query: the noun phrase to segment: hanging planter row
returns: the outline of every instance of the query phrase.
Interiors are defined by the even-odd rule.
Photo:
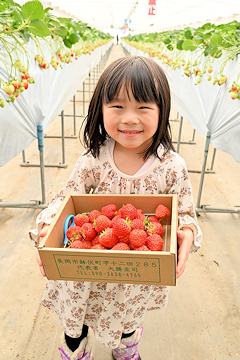
[[[225,71],[231,61],[239,61],[240,47],[240,23],[235,21],[226,24],[216,25],[209,23],[195,29],[187,27],[181,30],[172,30],[161,32],[141,34],[138,35],[125,37],[123,40],[130,45],[148,54],[149,57],[155,57],[161,59],[162,63],[175,69],[183,69],[183,76],[194,77],[196,85],[201,83],[205,79],[214,85],[216,84],[220,86],[227,84],[230,95],[233,100],[237,99],[240,100],[240,65],[235,80],[228,84],[228,75]]]
[[[56,70],[63,67],[63,63],[68,64],[76,60],[83,54],[90,54],[96,47],[104,45],[112,39],[111,36],[95,29],[80,21],[76,22],[70,18],[55,17],[51,12],[51,8],[44,8],[40,1],[30,1],[21,6],[12,0],[0,0],[0,90],[2,94],[0,97],[0,107],[4,107],[6,103],[14,102],[21,93],[27,90],[29,85],[35,82],[29,70],[30,61],[34,58],[37,64],[44,70],[48,69],[51,66]],[[43,51],[47,49],[47,54],[51,54],[50,59]]]

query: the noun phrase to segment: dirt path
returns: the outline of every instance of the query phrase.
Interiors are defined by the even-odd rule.
[[[147,314],[146,318],[141,346],[141,355],[143,360],[200,360],[240,358],[240,276],[240,260],[240,215],[219,213],[215,214],[206,213],[199,216],[199,223],[205,236],[202,248],[198,253],[190,256],[186,270],[170,293],[169,304],[164,310]],[[0,339],[1,359],[59,360],[58,350],[61,327],[55,314],[40,306],[41,297],[45,284],[45,279],[41,277],[36,262],[36,250],[28,238],[28,230],[35,227],[35,219],[40,210],[15,208],[2,208],[0,212],[0,271],[1,275],[0,292],[0,312],[1,334]],[[232,207],[240,204],[240,164],[235,162],[228,154],[217,151],[214,167],[215,174],[206,174],[201,203],[219,207]],[[41,201],[40,168],[20,167],[22,160],[21,153],[0,169],[0,177],[1,181],[0,198],[6,201],[23,202],[37,199]],[[67,169],[45,168],[46,193],[47,201],[64,185],[82,149],[78,139],[65,139]],[[195,139],[196,145],[180,145],[180,155],[185,159],[189,169],[201,169],[204,149],[204,139],[197,133]],[[61,162],[61,139],[45,139],[45,164]],[[94,343],[95,360],[106,360],[111,359],[110,351],[98,343]],[[26,160],[33,164],[39,162],[36,140],[26,151]],[[49,126],[46,133],[59,136],[61,130],[60,118],[56,118]],[[199,173],[190,173],[195,201],[196,204],[200,177]],[[193,131],[190,125],[184,120],[182,140],[191,140]],[[120,45],[114,45],[108,62],[124,55]],[[65,135],[73,134],[73,120],[69,117],[65,123]],[[179,122],[173,121],[171,123],[174,141],[178,135]],[[69,104],[64,111],[71,114],[73,104]],[[211,147],[208,162],[210,168],[213,149]],[[176,118],[176,112],[173,108],[171,115],[172,120]],[[82,109],[78,106],[77,113],[82,115]],[[77,129],[83,120],[78,118]]]

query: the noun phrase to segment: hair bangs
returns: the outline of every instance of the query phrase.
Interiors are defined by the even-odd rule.
[[[114,70],[108,74],[109,76],[105,79],[105,83],[103,87],[103,101],[105,104],[109,103],[118,97],[121,90],[126,91],[128,98],[130,99],[129,91],[131,91],[134,97],[139,103],[144,102],[150,102],[159,103],[158,93],[156,85],[156,82],[152,73],[149,69],[144,62],[139,59],[134,58],[131,62],[124,66],[120,66],[112,69]]]

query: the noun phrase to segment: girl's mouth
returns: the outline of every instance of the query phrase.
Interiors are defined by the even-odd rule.
[[[120,132],[127,136],[135,136],[141,133],[141,131],[133,130],[119,130]]]

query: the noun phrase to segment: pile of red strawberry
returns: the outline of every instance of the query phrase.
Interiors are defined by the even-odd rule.
[[[162,238],[163,232],[163,227],[160,221],[164,218],[170,216],[170,212],[168,208],[163,205],[158,205],[155,211],[155,215],[149,216],[145,215],[141,209],[137,209],[131,204],[127,204],[119,209],[115,204],[110,204],[101,208],[101,212],[98,210],[93,210],[86,214],[77,214],[74,218],[75,226],[69,227],[66,234],[69,241],[69,247],[77,249],[100,249],[146,251],[161,251],[164,243]]]

